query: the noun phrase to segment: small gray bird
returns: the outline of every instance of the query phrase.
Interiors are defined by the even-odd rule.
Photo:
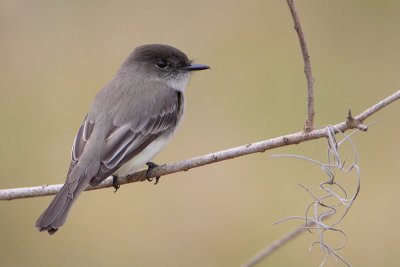
[[[50,234],[55,233],[65,222],[71,206],[82,191],[90,185],[95,186],[112,174],[114,178],[125,176],[136,171],[147,163],[150,168],[155,166],[148,162],[166,145],[180,122],[185,108],[185,103],[183,93],[188,83],[191,71],[209,69],[207,65],[195,64],[181,51],[171,46],[158,44],[139,46],[129,55],[114,77],[96,96],[75,138],[72,149],[72,157],[65,184],[36,222],[36,226],[40,232],[46,230]]]

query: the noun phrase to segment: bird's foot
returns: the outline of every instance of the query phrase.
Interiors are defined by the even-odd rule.
[[[121,187],[120,186],[118,183],[118,176],[116,175],[112,175],[113,179],[112,183],[114,190],[115,188],[114,193],[118,191],[117,190]]]
[[[160,166],[159,165],[153,162],[147,162],[146,164],[148,167],[146,174],[146,179],[150,182],[154,179],[149,177],[150,171],[156,167]],[[158,176],[154,178],[156,179],[156,180],[154,184],[155,185],[157,184],[161,176]]]

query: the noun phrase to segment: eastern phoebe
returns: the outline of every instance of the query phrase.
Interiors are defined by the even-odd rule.
[[[71,206],[83,190],[90,185],[95,186],[112,174],[114,178],[131,174],[150,161],[166,144],[179,124],[185,109],[185,105],[183,93],[188,84],[190,73],[197,70],[209,69],[207,65],[195,64],[181,51],[171,46],[158,44],[139,46],[129,55],[114,77],[96,96],[75,138],[72,149],[72,157],[65,184],[36,222],[36,226],[40,232],[46,230],[49,234],[53,234],[64,224]],[[153,165],[149,163],[149,169]]]

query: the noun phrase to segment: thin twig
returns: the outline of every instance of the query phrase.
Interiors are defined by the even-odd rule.
[[[306,223],[305,223],[301,226],[293,230],[272,243],[263,249],[258,253],[255,255],[248,261],[241,266],[243,267],[252,267],[256,265],[275,251],[281,247],[285,244],[301,234],[302,233],[312,227],[317,223],[309,218]],[[323,213],[323,218],[326,219],[332,215],[328,213]]]
[[[314,106],[314,79],[312,75],[311,63],[303,31],[301,25],[300,20],[295,7],[294,0],[287,0],[288,5],[293,19],[295,29],[298,35],[304,62],[304,71],[306,76],[308,93],[307,100],[307,108],[308,114],[306,122],[305,127],[304,126],[305,131],[309,131],[313,130],[314,124],[314,117],[315,113]]]
[[[325,137],[329,134],[325,128],[309,131],[311,132],[299,132],[278,137],[262,141],[224,150],[185,160],[171,164],[162,165],[153,169],[149,174],[150,177],[163,176],[174,173],[184,171],[205,165],[254,153],[262,152],[279,147],[301,143],[307,141]],[[37,197],[57,194],[62,185],[47,185],[32,187],[9,189],[0,190],[0,200],[12,200],[16,199]],[[353,119],[361,124],[367,118],[379,110],[400,98],[400,90],[364,111]],[[146,180],[146,171],[140,171],[126,177],[119,178],[119,184],[126,184]],[[356,123],[348,124],[344,121],[333,126],[334,128],[343,132],[349,129],[357,128]],[[112,177],[110,177],[96,187],[90,187],[85,190],[91,190],[112,187]]]

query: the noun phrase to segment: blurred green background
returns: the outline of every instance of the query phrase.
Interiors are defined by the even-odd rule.
[[[194,74],[187,92],[187,111],[184,122],[170,144],[154,160],[159,163],[172,162],[301,130],[306,116],[306,86],[300,49],[286,1],[15,1],[1,0],[0,5],[0,148],[0,188],[12,188],[64,182],[69,163],[72,141],[94,95],[114,74],[121,63],[134,47],[148,43],[165,43],[179,48],[197,61],[211,66],[212,70]],[[109,189],[84,193],[74,207],[65,226],[54,236],[36,232],[34,222],[50,201],[51,197],[0,202],[0,266],[238,266],[263,247],[299,224],[290,223],[273,226],[275,221],[290,215],[303,215],[310,198],[296,183],[318,186],[323,175],[315,166],[300,161],[267,157],[275,153],[295,153],[325,160],[326,140],[319,140],[298,145],[243,157],[164,177],[156,187],[146,182],[123,186],[116,195]],[[400,1],[330,1],[308,0],[296,2],[308,43],[315,78],[316,124],[320,127],[342,121],[350,107],[356,114],[400,88]],[[362,190],[353,208],[340,226],[348,234],[348,246],[340,253],[355,266],[393,266],[399,264],[398,251],[400,216],[396,205],[400,203],[399,138],[400,103],[394,103],[367,121],[384,118],[366,133],[359,133],[353,138],[359,150],[362,179]],[[268,258],[259,266],[318,266],[323,257],[317,248],[308,254],[308,245],[315,240],[316,235],[304,234]],[[332,259],[326,266],[338,266]]]

